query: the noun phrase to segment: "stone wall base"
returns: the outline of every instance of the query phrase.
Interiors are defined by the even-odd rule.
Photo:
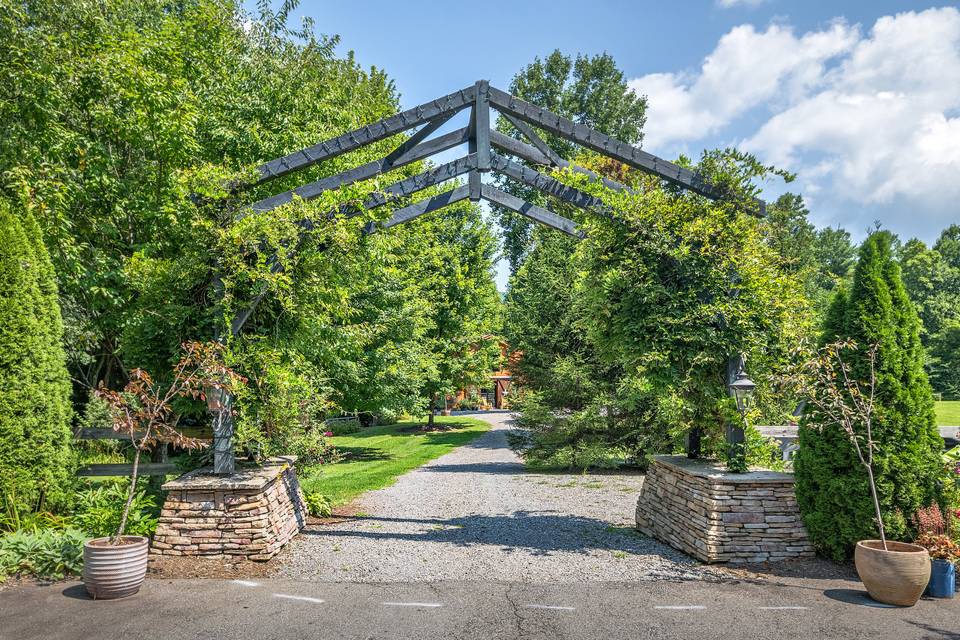
[[[164,484],[162,488],[168,492],[151,547],[151,554],[163,556],[242,556],[252,560],[268,560],[305,526],[307,510],[293,464],[295,457],[270,459],[265,465],[226,476],[213,475],[210,469],[198,469]]]
[[[705,562],[759,562],[811,557],[815,554],[801,520],[795,497],[793,474],[762,471],[734,474],[709,461],[688,459],[683,456],[655,456],[642,487],[636,510],[637,529]]]

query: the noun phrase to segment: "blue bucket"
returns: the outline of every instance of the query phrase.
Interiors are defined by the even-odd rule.
[[[955,593],[956,567],[952,562],[946,560],[934,559],[932,562],[930,582],[928,588],[929,593],[932,597],[939,598],[953,598]]]

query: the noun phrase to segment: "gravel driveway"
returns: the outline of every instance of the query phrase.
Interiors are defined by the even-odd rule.
[[[669,579],[716,579],[719,574],[661,543],[636,533],[633,527],[635,504],[644,477],[637,475],[590,475],[528,473],[507,444],[509,414],[476,414],[494,425],[491,432],[399,478],[392,487],[364,494],[357,503],[361,514],[356,520],[306,528],[280,556],[279,576],[331,582],[396,582],[458,580],[514,581],[540,583]]]

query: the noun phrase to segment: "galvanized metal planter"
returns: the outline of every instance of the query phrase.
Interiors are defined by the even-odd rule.
[[[147,568],[149,540],[145,537],[137,536],[123,536],[120,545],[110,545],[110,538],[99,538],[88,541],[84,546],[84,557],[83,580],[86,590],[93,599],[115,599],[129,596],[138,592],[145,578]]]

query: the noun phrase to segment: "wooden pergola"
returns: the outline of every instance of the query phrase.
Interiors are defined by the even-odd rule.
[[[461,201],[487,201],[579,239],[584,235],[573,221],[481,181],[481,173],[496,173],[578,208],[611,215],[603,201],[540,172],[537,167],[569,168],[603,182],[606,187],[619,191],[629,189],[625,185],[597,175],[560,157],[535,131],[535,127],[705,197],[718,200],[726,195],[700,174],[508,94],[481,80],[473,85],[347,133],[269,161],[257,167],[259,176],[249,187],[297,172],[379,141],[416,129],[405,141],[385,157],[279,193],[250,204],[242,216],[254,212],[266,212],[292,202],[296,198],[311,200],[328,191],[369,179],[466,144],[468,154],[389,185],[368,198],[361,207],[344,208],[329,213],[327,219],[356,216],[464,175],[468,180],[444,192],[395,209],[386,220],[366,224],[365,233],[384,230]],[[213,420],[214,473],[227,474],[234,472],[232,397],[222,393]],[[237,335],[265,295],[265,290],[234,316],[221,340]],[[528,142],[508,136],[490,128],[491,108],[504,117]],[[453,116],[467,109],[471,110],[468,126],[429,138]],[[314,228],[317,221],[304,219],[299,223],[305,234]],[[757,199],[753,212],[763,215],[765,204]],[[271,268],[278,271],[282,268],[277,260],[270,260]]]

